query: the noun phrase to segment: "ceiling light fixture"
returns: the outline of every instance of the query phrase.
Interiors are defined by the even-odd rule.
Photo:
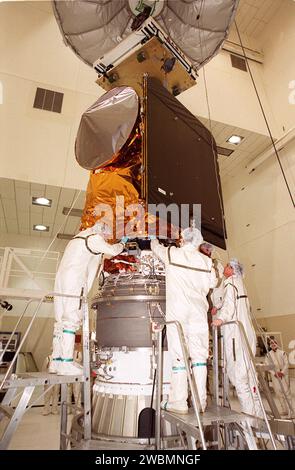
[[[33,230],[37,231],[48,232],[49,230],[49,226],[46,226],[42,224],[37,224],[33,226]]]
[[[231,144],[236,145],[240,144],[241,142],[244,138],[244,137],[236,135],[232,135],[227,141],[228,142]]]
[[[39,205],[49,207],[51,207],[52,203],[52,200],[45,197],[32,197],[32,204],[35,205]]]

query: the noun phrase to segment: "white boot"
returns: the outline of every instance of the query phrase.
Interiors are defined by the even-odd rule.
[[[49,374],[50,373],[57,373],[58,371],[61,359],[61,348],[62,332],[63,328],[61,324],[56,322],[54,326],[53,337],[52,349],[52,353],[48,369]]]
[[[178,365],[172,368],[172,372],[170,386],[169,397],[168,402],[161,402],[161,408],[165,410],[182,414],[188,413],[188,409],[187,402],[188,393],[187,376],[185,368],[183,365]]]
[[[203,412],[205,411],[207,403],[207,366],[206,362],[193,362],[192,365],[193,374],[195,379],[196,384],[199,397],[200,401],[201,409],[200,411]]]
[[[83,368],[79,364],[74,362],[73,358],[74,354],[75,334],[75,330],[67,328],[64,328],[62,333],[61,350],[61,359],[59,367],[58,365],[57,375],[83,375]]]

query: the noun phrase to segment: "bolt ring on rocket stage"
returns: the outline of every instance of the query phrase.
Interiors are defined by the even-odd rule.
[[[96,304],[99,303],[104,303],[114,301],[146,301],[150,302],[161,301],[165,301],[165,296],[153,295],[136,295],[134,296],[115,296],[99,297],[95,297],[92,302],[92,308],[96,308]]]

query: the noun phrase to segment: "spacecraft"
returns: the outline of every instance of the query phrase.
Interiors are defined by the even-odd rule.
[[[102,218],[113,227],[113,240],[127,234],[129,238],[126,252],[112,260],[106,260],[98,294],[90,303],[97,313],[97,348],[94,366],[96,378],[93,390],[93,432],[95,436],[122,440],[154,437],[153,407],[155,360],[153,324],[165,316],[165,269],[149,250],[148,234],[152,233],[160,237],[165,244],[177,243],[180,227],[188,226],[196,204],[201,206],[200,222],[203,239],[225,249],[226,232],[215,141],[211,133],[177,98],[180,93],[195,85],[198,79],[198,70],[219,52],[234,17],[238,2],[234,0],[154,0],[99,0],[88,2],[53,1],[54,12],[66,45],[97,74],[97,83],[106,91],[81,117],[75,148],[77,163],[90,172],[85,205],[80,226],[83,230]],[[168,393],[170,372],[169,352],[164,344],[164,395]],[[177,208],[178,219],[160,212],[159,207],[170,208]],[[169,441],[177,431],[168,424],[163,433]],[[185,205],[186,213],[180,212]]]

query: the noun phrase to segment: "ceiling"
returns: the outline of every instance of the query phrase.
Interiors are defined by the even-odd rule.
[[[279,9],[282,7],[285,0],[240,0],[240,1],[236,17],[236,21],[240,32],[253,37],[257,38],[263,31],[273,18]]]
[[[14,180],[10,179],[0,178],[0,233],[18,234],[37,237],[53,237],[58,233],[73,234],[77,232],[80,224],[80,217],[66,216],[62,213],[64,207],[71,207],[75,200],[77,200],[72,208],[83,209],[85,200],[85,192],[78,190]],[[42,196],[52,199],[52,207],[43,207],[32,204],[32,197],[37,197]],[[49,232],[38,232],[33,230],[33,226],[37,224],[49,225]]]

